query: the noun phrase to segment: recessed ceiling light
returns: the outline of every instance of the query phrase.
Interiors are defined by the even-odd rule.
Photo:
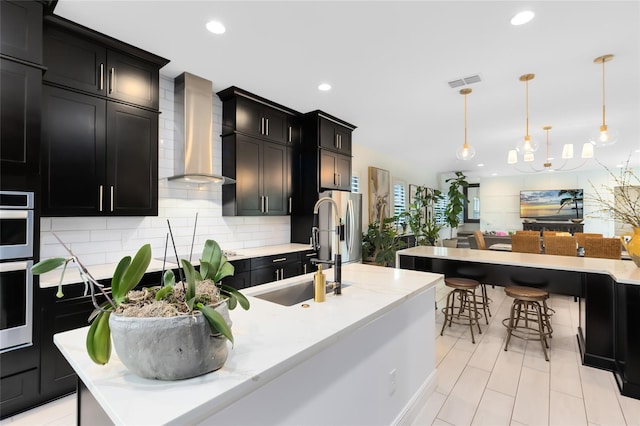
[[[517,14],[511,19],[510,23],[515,26],[521,25],[527,23],[533,19],[535,15],[534,12],[530,11],[524,11]]]
[[[215,34],[221,34],[225,33],[226,30],[225,26],[221,23],[217,21],[209,21],[206,25],[207,30]]]
[[[327,83],[322,83],[318,86],[318,90],[323,91],[329,91],[331,89],[331,85]]]
[[[484,163],[480,163],[476,165],[478,166],[476,167],[484,167]]]

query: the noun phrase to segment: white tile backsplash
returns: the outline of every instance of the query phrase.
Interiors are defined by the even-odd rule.
[[[68,255],[52,235],[54,231],[86,265],[91,265],[116,262],[125,255],[133,255],[142,244],[151,243],[153,257],[160,257],[164,254],[165,238],[168,231],[167,222],[169,218],[179,254],[188,253],[190,249],[196,212],[198,216],[194,253],[198,253],[206,239],[216,239],[223,248],[236,250],[290,242],[290,217],[222,217],[221,199],[222,193],[220,186],[191,184],[176,182],[169,182],[166,178],[174,174],[174,106],[173,79],[161,75],[160,83],[159,154],[159,212],[157,217],[74,217],[41,219],[41,258]],[[214,93],[213,100],[213,117],[214,173],[222,173],[221,141],[222,103]]]

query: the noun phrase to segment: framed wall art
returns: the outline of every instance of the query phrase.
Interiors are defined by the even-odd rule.
[[[368,170],[369,210],[369,222],[381,221],[385,218],[390,217],[391,208],[390,175],[390,171],[369,166]]]

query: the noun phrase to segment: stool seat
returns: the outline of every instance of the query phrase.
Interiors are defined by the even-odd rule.
[[[507,295],[516,299],[528,301],[539,301],[546,300],[549,296],[547,291],[538,288],[518,286],[510,286],[505,288],[504,290]]]
[[[452,288],[467,290],[472,290],[481,284],[479,281],[473,279],[454,277],[449,278],[445,278],[445,285]]]

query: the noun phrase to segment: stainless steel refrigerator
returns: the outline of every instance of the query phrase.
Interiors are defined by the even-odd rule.
[[[340,250],[343,264],[362,261],[362,194],[343,191],[327,191],[319,194],[320,197],[329,197],[333,199],[338,207],[337,215],[344,228],[340,241],[341,246]],[[319,258],[323,260],[333,260],[333,246],[335,243],[336,228],[334,206],[328,202],[320,204],[318,221],[319,233],[318,238],[320,247],[319,250]]]

